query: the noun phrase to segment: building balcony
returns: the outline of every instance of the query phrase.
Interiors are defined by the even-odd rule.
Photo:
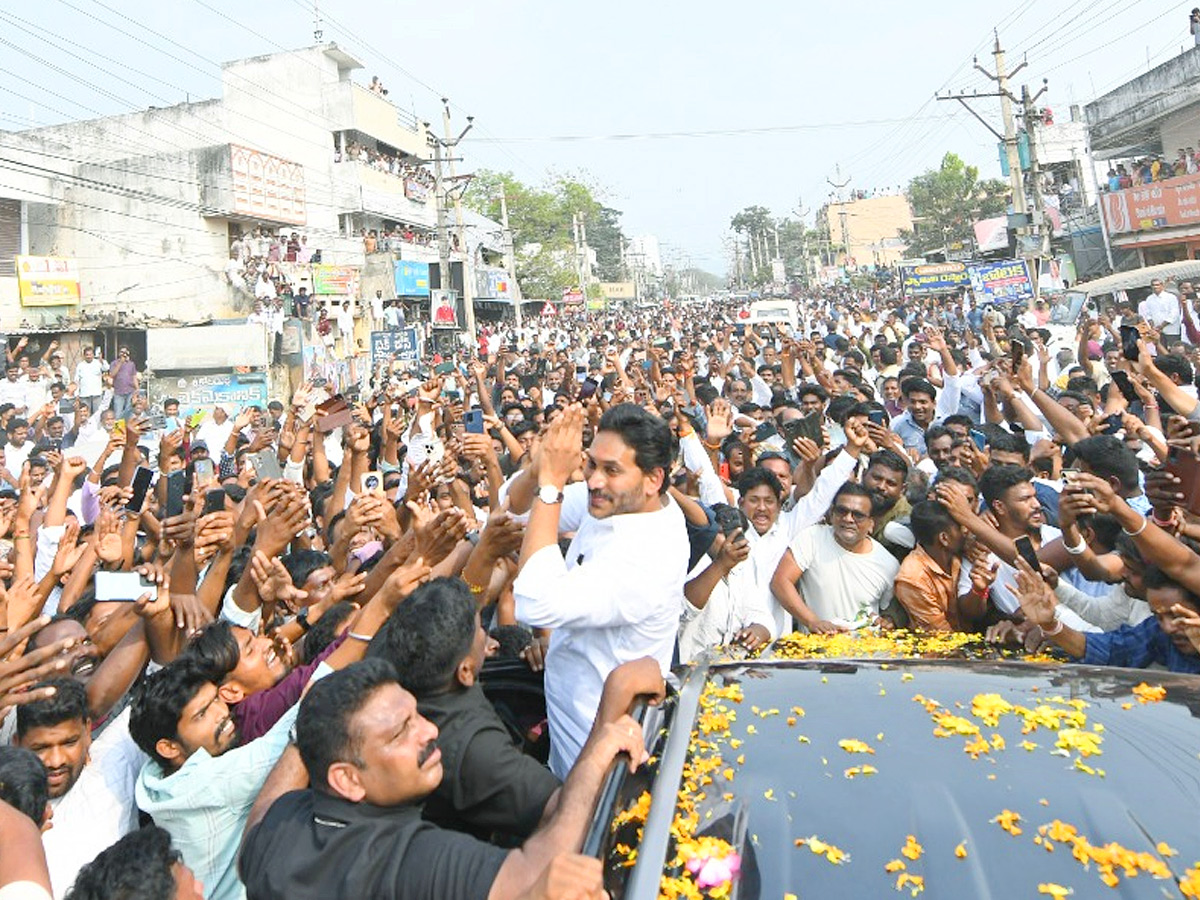
[[[338,129],[356,131],[412,156],[422,156],[428,153],[425,135],[420,123],[413,114],[397,107],[386,98],[348,80],[326,86],[325,107],[328,119],[336,124]]]
[[[361,212],[384,219],[402,222],[432,228],[437,218],[431,190],[426,190],[412,179],[408,179],[375,168],[365,162],[350,160],[331,164],[334,178],[334,202],[340,212]]]

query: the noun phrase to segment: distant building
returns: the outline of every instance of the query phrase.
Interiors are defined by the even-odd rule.
[[[829,262],[854,267],[891,266],[905,257],[905,245],[900,236],[901,230],[913,230],[912,210],[906,197],[900,193],[874,196],[860,196],[844,202],[831,202],[817,211],[816,229],[828,232],[833,258]]]
[[[416,116],[351,78],[363,65],[333,44],[234,61],[223,65],[221,97],[117,116],[0,135],[5,154],[29,175],[19,176],[20,191],[0,190],[0,326],[22,319],[36,326],[76,312],[69,307],[21,306],[15,285],[4,278],[15,249],[35,256],[71,258],[78,268],[82,306],[92,314],[125,313],[190,320],[246,315],[252,301],[232,283],[226,270],[234,242],[255,232],[304,238],[305,254],[319,252],[319,262],[352,271],[325,279],[311,272],[310,292],[356,293],[368,268],[377,271],[371,286],[391,284],[391,258],[437,263],[436,216],[426,134]],[[472,214],[467,216],[466,247],[454,247],[455,286],[461,285],[464,264],[474,286],[492,284],[491,294],[503,296],[502,284],[484,270],[502,271],[503,231],[499,225]],[[362,232],[377,232],[371,254]]]
[[[1092,151],[1098,163],[1124,167],[1136,183],[1131,187],[1103,192],[1101,206],[1114,251],[1136,251],[1142,266],[1200,257],[1200,177],[1195,158],[1200,149],[1200,48],[1191,49],[1101,96],[1084,108]],[[1160,170],[1163,162],[1173,164],[1171,176],[1142,185],[1139,172],[1156,164]],[[1180,150],[1194,157],[1191,166],[1181,159],[1181,172],[1174,171],[1174,162],[1180,159]]]
[[[633,270],[639,270],[647,276],[660,279],[664,273],[659,242],[657,237],[653,235],[640,235],[629,239],[625,253],[628,266]]]

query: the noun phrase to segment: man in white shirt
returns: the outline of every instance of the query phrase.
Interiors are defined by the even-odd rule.
[[[21,367],[16,361],[10,361],[6,367],[6,378],[0,382],[0,404],[8,403],[15,407],[14,414],[24,416],[28,411],[25,383],[21,381]]]
[[[830,525],[814,525],[798,535],[780,561],[772,580],[772,589],[777,599],[802,626],[815,633],[834,633],[873,623],[892,600],[894,582],[900,564],[885,548],[870,536],[874,526],[872,495],[864,486],[847,481],[835,496],[829,513]]]
[[[222,405],[217,405],[196,432],[196,440],[202,442],[210,449],[210,453],[215,454],[214,458],[218,458],[234,428],[234,422],[229,419],[227,410]]]
[[[1155,278],[1151,283],[1151,293],[1138,304],[1138,314],[1153,327],[1161,331],[1167,345],[1179,340],[1182,326],[1182,312],[1178,296],[1171,292],[1165,290],[1163,280]]]
[[[7,433],[8,442],[5,448],[6,467],[15,475],[19,475],[22,467],[35,447],[34,443],[28,440],[29,427],[27,421],[21,418],[14,418],[9,420],[6,433]]]
[[[619,664],[645,655],[655,658],[664,672],[669,668],[681,609],[690,548],[683,514],[666,493],[673,443],[667,422],[632,404],[620,404],[607,410],[587,451],[586,481],[566,484],[581,465],[584,416],[581,406],[571,406],[548,427],[533,465],[512,484],[509,496],[512,510],[520,515],[532,504],[514,586],[517,619],[534,627],[554,629],[546,658],[545,690],[551,738],[550,768],[563,779],[580,752],[596,714],[605,678]],[[565,561],[557,545],[561,533],[574,533]]]
[[[138,814],[133,793],[137,775],[146,758],[130,737],[128,708],[107,726],[101,736],[93,741],[86,689],[82,683],[70,678],[57,678],[47,682],[55,687],[55,696],[18,707],[16,743],[38,755],[47,772],[54,826],[42,836],[54,895],[61,900],[73,883],[79,869],[127,833],[138,828]]]
[[[41,370],[36,367],[30,367],[23,383],[25,392],[25,405],[29,414],[33,415],[50,401],[50,382],[42,376]]]
[[[85,346],[83,350],[83,359],[76,364],[75,381],[78,387],[78,396],[88,407],[90,412],[94,414],[98,411],[99,402],[104,391],[103,382],[103,375],[105,371],[104,363],[95,357],[94,347]]]

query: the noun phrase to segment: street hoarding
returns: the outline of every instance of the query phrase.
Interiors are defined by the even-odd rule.
[[[1021,259],[971,264],[969,268],[971,285],[977,303],[1001,305],[1027,301],[1035,295],[1027,261]]]
[[[335,295],[354,296],[358,294],[359,278],[359,267],[348,266],[326,265],[321,264],[312,266],[313,293],[317,295]]]
[[[20,302],[23,307],[34,307],[78,305],[81,297],[80,279],[76,260],[66,258],[17,255],[15,261],[17,273]]]
[[[970,286],[970,279],[966,264],[959,262],[900,265],[901,282],[904,294],[908,296],[963,290]]]
[[[419,363],[421,346],[417,328],[409,327],[403,329],[371,332],[370,343],[371,360],[373,365],[394,355],[396,361],[408,366],[415,366]]]
[[[394,276],[395,292],[397,297],[428,297],[430,293],[430,263],[407,260],[397,260],[394,266]]]

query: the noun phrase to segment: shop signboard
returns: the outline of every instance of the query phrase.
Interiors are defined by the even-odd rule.
[[[79,271],[75,260],[66,258],[17,255],[15,261],[17,273],[20,302],[23,307],[78,305],[81,294]]]
[[[430,263],[407,260],[397,260],[394,265],[394,274],[395,292],[397,297],[430,297]]]
[[[152,408],[161,408],[162,401],[169,397],[178,398],[183,414],[198,409],[211,410],[215,405],[220,405],[232,414],[245,406],[254,405],[265,408],[268,398],[268,386],[265,372],[232,373],[180,373],[176,375],[156,375],[151,379],[149,400]]]
[[[1127,189],[1107,192],[1100,195],[1106,224],[1111,235],[1181,226],[1194,226],[1200,222],[1200,175],[1192,174],[1171,178],[1145,185],[1138,185]]]

